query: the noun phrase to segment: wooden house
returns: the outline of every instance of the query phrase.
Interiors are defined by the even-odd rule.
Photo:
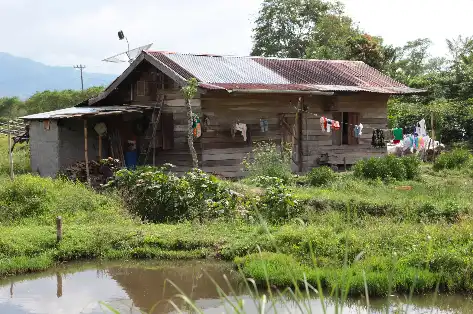
[[[108,143],[99,145],[93,129],[94,124],[101,121],[120,129],[123,137],[134,137],[140,150],[150,146],[145,131],[132,134],[136,128],[131,123],[137,119],[126,118],[130,114],[148,116],[151,121],[156,114],[156,108],[161,108],[160,121],[152,144],[154,156],[147,161],[157,164],[171,163],[177,166],[177,171],[186,171],[193,165],[187,143],[187,121],[185,103],[180,90],[192,77],[198,80],[198,92],[190,104],[202,123],[202,135],[193,141],[198,154],[199,166],[205,171],[227,177],[238,177],[244,175],[241,170],[241,161],[251,151],[255,143],[260,141],[289,142],[293,144],[293,165],[296,172],[304,172],[323,164],[335,165],[352,164],[362,158],[386,154],[386,149],[371,147],[372,130],[387,128],[387,103],[390,95],[415,94],[424,91],[409,88],[361,62],[347,61],[313,60],[185,54],[151,51],[143,51],[139,57],[109,86],[97,97],[89,100],[63,114],[55,112],[29,116],[24,119],[37,124],[37,132],[31,127],[32,169],[41,172],[41,145],[36,144],[44,138],[45,120],[54,123],[59,122],[57,140],[68,142],[71,136],[71,121],[68,132],[61,133],[66,123],[58,121],[73,119],[89,120],[88,141],[90,158],[110,155],[107,151]],[[337,120],[341,125],[340,129],[328,133],[321,130],[320,117]],[[47,171],[48,176],[73,161],[74,157],[57,161],[53,171]],[[364,127],[362,135],[355,138],[354,126],[361,123]],[[246,132],[234,132],[236,124],[245,125]],[[61,145],[71,148],[64,144],[54,146],[59,157]],[[76,160],[84,155],[75,154]]]

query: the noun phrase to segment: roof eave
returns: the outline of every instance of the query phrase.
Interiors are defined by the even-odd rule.
[[[285,94],[306,95],[311,95],[330,96],[334,95],[334,92],[317,91],[303,90],[281,90],[261,89],[231,89],[226,91],[231,94]]]

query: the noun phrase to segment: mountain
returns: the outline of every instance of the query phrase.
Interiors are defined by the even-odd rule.
[[[47,90],[80,89],[80,72],[72,67],[62,67],[50,66],[25,58],[16,57],[6,53],[0,52],[0,97],[9,96],[17,96],[23,99],[27,98],[36,92]],[[95,86],[107,85],[115,79],[117,75],[92,73],[84,72],[84,88]]]

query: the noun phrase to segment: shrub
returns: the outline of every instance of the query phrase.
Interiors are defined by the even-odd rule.
[[[464,149],[454,149],[453,151],[444,153],[438,156],[434,164],[433,168],[437,171],[445,169],[458,169],[463,167],[469,164],[472,158],[472,156],[468,150]]]
[[[155,168],[151,167],[144,167],[134,171],[124,169],[117,172],[115,181],[110,185],[116,185],[121,192],[128,209],[145,221],[158,222],[175,222],[190,219],[214,218],[225,214],[229,214],[235,209],[237,196],[233,195],[229,189],[220,184],[216,178],[196,169],[189,172],[181,178],[168,171],[168,167]]]
[[[255,177],[250,179],[250,183],[251,183],[257,186],[257,187],[261,187],[265,188],[277,185],[281,183],[281,179],[276,177],[264,176],[257,176]]]
[[[62,215],[65,221],[86,223],[91,221],[96,222],[106,219],[108,221],[115,218],[120,219],[122,214],[120,201],[112,196],[98,194],[83,184],[60,179],[56,180],[32,175],[22,175],[16,177],[14,181],[6,180],[0,184],[0,224],[6,224],[32,219],[36,224],[45,223],[50,224],[57,215]]]
[[[321,166],[323,167],[314,168],[310,171],[308,175],[307,174],[309,184],[316,187],[326,185],[330,183],[335,180],[337,176],[335,172],[329,167],[325,166]]]
[[[367,159],[358,161],[354,166],[354,173],[355,177],[374,180],[381,179],[386,181],[397,180],[414,179],[418,177],[420,173],[420,161],[416,156],[402,157],[401,158],[391,155],[379,158],[374,157]]]
[[[245,170],[249,172],[250,177],[263,176],[281,178],[286,184],[292,179],[291,165],[292,161],[291,157],[292,151],[291,147],[286,145],[279,146],[272,142],[260,142],[255,145],[252,152],[245,157],[242,163]]]
[[[406,173],[406,179],[409,180],[414,180],[419,178],[420,176],[420,170],[421,160],[416,156],[411,155],[413,156],[405,156],[401,158],[402,161],[404,165]]]
[[[273,179],[274,184],[267,188],[258,205],[259,210],[265,219],[272,222],[281,222],[298,216],[302,210],[301,204],[296,200],[294,196],[284,184],[282,180],[278,178]]]

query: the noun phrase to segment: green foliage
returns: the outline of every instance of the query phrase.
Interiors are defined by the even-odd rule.
[[[264,194],[257,205],[259,211],[265,219],[271,222],[283,222],[289,220],[298,216],[303,208],[290,191],[284,184],[283,180],[274,177],[271,185],[267,187]]]
[[[6,225],[23,221],[34,221],[38,224],[48,224],[52,223],[57,215],[61,215],[70,222],[74,221],[86,223],[92,220],[98,222],[105,219],[109,220],[112,215],[108,217],[102,217],[104,214],[115,213],[116,219],[121,220],[121,203],[112,197],[97,194],[82,184],[63,180],[55,180],[42,178],[31,175],[18,176],[12,181],[5,178],[0,186],[0,225]]]
[[[265,0],[261,6],[254,31],[254,46],[251,54],[254,55],[299,58],[305,57],[307,48],[314,31],[318,26],[321,19],[325,16],[329,14],[335,13],[341,9],[339,2],[334,4],[327,1],[319,0],[298,0],[294,1],[282,0]]]
[[[316,187],[321,186],[327,185],[333,182],[337,177],[336,173],[329,167],[325,166],[314,168],[307,174],[309,184]]]
[[[397,180],[416,179],[420,173],[420,160],[416,157],[401,157],[401,158],[391,155],[379,158],[375,157],[358,161],[354,166],[354,173],[355,177],[374,180],[378,179],[385,180]]]
[[[198,83],[197,79],[193,78],[191,78],[188,83],[188,85],[182,88],[182,92],[185,98],[185,99],[189,100],[193,98],[197,92]]]
[[[18,111],[22,103],[20,99],[17,97],[3,97],[1,98],[0,99],[0,119],[2,118],[5,120],[9,120],[7,119],[15,117],[18,115]]]
[[[28,144],[17,144],[13,152],[13,157],[14,171],[15,175],[28,173],[30,170],[30,153]],[[9,175],[10,171],[9,156],[8,154],[9,150],[8,137],[0,133],[0,175]]]
[[[259,12],[254,31],[254,44],[252,55],[298,58],[329,59],[343,59],[363,61],[376,68],[381,69],[385,67],[393,57],[394,48],[383,45],[383,38],[373,37],[363,33],[344,11],[344,6],[339,2],[320,0],[265,0]]]
[[[174,222],[197,218],[204,219],[217,218],[223,216],[227,217],[234,213],[238,197],[234,195],[214,177],[207,174],[197,169],[191,171],[181,178],[170,172],[166,166],[161,168],[143,167],[135,171],[124,169],[117,172],[115,181],[110,183],[118,187],[129,210],[143,220],[153,222]]]
[[[71,90],[55,91],[45,91],[36,93],[26,100],[22,101],[15,97],[11,98],[0,98],[0,118],[14,117],[48,111],[51,111],[75,106],[87,99],[97,96],[103,89],[103,87],[92,87],[82,91]]]
[[[401,160],[405,168],[406,174],[405,176],[407,180],[415,180],[419,178],[421,174],[421,160],[416,156],[412,155],[410,156],[405,156],[401,158]]]
[[[469,165],[472,159],[472,155],[468,150],[464,149],[454,149],[453,151],[449,152],[442,153],[441,155],[436,158],[433,168],[437,171],[445,169],[458,169]]]
[[[267,177],[274,177],[282,179],[284,183],[288,183],[292,179],[291,165],[292,161],[291,156],[292,152],[292,148],[288,145],[281,147],[272,142],[259,142],[253,147],[253,151],[245,157],[242,163],[245,170],[249,172],[250,177],[266,176]]]

